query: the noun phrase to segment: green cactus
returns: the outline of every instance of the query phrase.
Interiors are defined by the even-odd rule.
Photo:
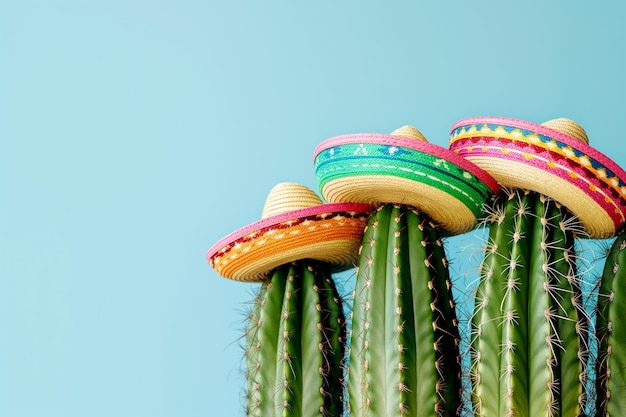
[[[495,201],[486,220],[490,224],[489,235],[481,268],[472,320],[471,361],[472,402],[475,416],[576,416],[584,414],[586,371],[588,318],[582,306],[582,294],[577,275],[573,228],[575,221],[570,213],[556,202],[538,193],[515,189],[504,191]]]
[[[626,343],[626,316],[624,312],[624,305],[626,301],[626,233],[623,229],[612,244],[604,268],[599,288],[595,327],[598,345],[598,359],[596,363],[596,410],[597,416],[622,416],[626,411],[626,361],[624,356]]]
[[[363,237],[356,279],[352,319],[348,390],[351,416],[457,416],[461,406],[461,370],[459,350],[459,333],[444,247],[437,230],[425,214],[407,206],[387,204],[381,206],[370,218]]]
[[[345,350],[345,321],[340,298],[327,265],[305,261],[299,261],[277,268],[262,284],[249,317],[248,328],[246,335],[247,396],[246,411],[248,416],[288,416],[292,417],[309,416],[340,416],[343,411],[344,397],[343,361]]]

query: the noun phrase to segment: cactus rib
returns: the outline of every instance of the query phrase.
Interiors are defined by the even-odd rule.
[[[470,347],[472,358],[472,400],[475,416],[578,416],[584,412],[586,369],[586,324],[588,320],[582,308],[582,295],[575,265],[574,235],[565,225],[572,223],[571,214],[556,202],[538,193],[515,189],[503,191],[491,209],[489,238],[481,268],[481,279],[476,293]]]
[[[256,298],[246,334],[247,394],[246,413],[250,416],[334,416],[343,413],[343,360],[345,333],[345,323],[340,299],[327,265],[306,261],[298,261],[277,268],[262,285]]]
[[[349,377],[349,393],[350,411],[352,416],[457,415],[460,405],[460,388],[459,335],[443,246],[435,228],[426,215],[408,206],[387,204],[382,206],[370,217],[362,242],[355,289],[351,338]]]
[[[509,242],[512,242],[518,210],[517,200],[505,205],[498,200],[490,217],[491,226],[484,259],[481,264],[480,283],[477,289],[472,326],[471,352],[472,356],[472,398],[475,414],[483,416],[498,416],[502,405],[500,401],[507,397],[508,392],[502,383],[501,353],[504,346],[501,331],[504,318],[503,309],[506,295],[513,296],[519,287],[519,282],[507,292],[507,271],[509,270],[510,256]],[[513,200],[517,195],[509,194],[508,199]],[[513,365],[503,368],[513,372]]]

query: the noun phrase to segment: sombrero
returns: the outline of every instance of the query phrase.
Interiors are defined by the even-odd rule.
[[[315,149],[314,164],[318,185],[325,200],[329,202],[353,202],[374,204],[397,203],[414,206],[428,214],[443,230],[443,234],[459,234],[470,230],[476,223],[483,205],[498,189],[496,181],[482,169],[447,149],[427,142],[423,135],[414,127],[405,126],[389,134],[366,133],[337,136],[324,141]]]
[[[588,138],[583,128],[569,119],[554,119],[542,125],[526,121],[500,117],[477,117],[460,120],[451,129],[450,149],[488,171],[502,186],[528,189],[549,196],[567,207],[579,219],[589,238],[607,238],[613,236],[626,219],[626,172],[606,156],[588,145]]]
[[[310,189],[302,185],[294,183],[279,183],[271,190],[266,200],[261,219],[230,234],[219,241],[209,249],[206,255],[209,264],[223,277],[239,281],[258,282],[264,280],[275,267],[294,261],[304,259],[312,259],[325,262],[330,265],[332,271],[342,271],[353,267],[358,258],[358,251],[368,218],[373,208],[369,205],[345,203],[337,204],[323,204],[320,198]]]

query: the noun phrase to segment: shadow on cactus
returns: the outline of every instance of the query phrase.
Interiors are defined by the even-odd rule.
[[[245,338],[247,392],[246,397],[246,416],[341,416],[344,408],[344,387],[343,364],[345,349],[345,321],[342,302],[330,274],[353,267],[365,225],[372,208],[365,204],[324,204],[314,192],[299,184],[281,183],[272,189],[267,198],[261,220],[240,229],[216,243],[207,253],[208,262],[223,277],[240,281],[261,283],[249,316]]]
[[[369,219],[359,253],[351,321],[348,381],[350,416],[454,416],[459,414],[463,405],[461,395],[462,387],[458,323],[442,236],[464,233],[474,227],[483,203],[498,189],[495,181],[479,168],[446,149],[428,143],[418,130],[406,126],[390,135],[372,134],[343,135],[323,142],[316,150],[315,165],[319,186],[325,199],[332,202],[359,202],[377,205],[377,209]]]
[[[589,377],[590,315],[583,305],[582,279],[577,270],[577,258],[574,242],[577,237],[605,238],[613,235],[624,219],[622,170],[607,158],[589,146],[585,131],[569,119],[556,119],[540,125],[515,119],[487,117],[461,120],[452,128],[450,148],[489,172],[505,189],[487,210],[486,223],[489,233],[475,298],[470,345],[473,412],[478,416],[577,416],[595,413],[595,404],[591,403]]]
[[[626,385],[626,292],[626,231],[623,227],[610,247],[601,278],[599,286],[595,325],[598,347],[598,358],[595,369],[596,375],[596,407],[598,416],[611,416],[622,415],[626,407],[626,393],[624,389]]]

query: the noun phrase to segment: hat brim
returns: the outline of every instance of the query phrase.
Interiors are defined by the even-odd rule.
[[[206,257],[211,266],[223,277],[239,281],[262,282],[274,268],[287,263],[304,259],[312,259],[329,264],[331,271],[336,272],[352,268],[357,260],[363,232],[373,208],[366,204],[343,204],[324,204],[304,209],[297,210],[269,217],[243,227],[220,240],[207,251]]]
[[[323,198],[329,202],[355,202],[372,204],[397,203],[413,206],[426,213],[449,235],[459,234],[471,230],[481,213],[483,204],[498,190],[497,182],[484,170],[447,149],[430,143],[400,136],[370,133],[337,136],[321,143],[315,150],[314,164],[319,187]]]
[[[603,154],[576,138],[536,123],[500,117],[478,117],[460,120],[452,127],[450,149],[489,172],[502,186],[528,189],[550,197],[567,207],[579,220],[590,238],[607,238],[613,236],[626,219],[626,174],[618,165]]]

